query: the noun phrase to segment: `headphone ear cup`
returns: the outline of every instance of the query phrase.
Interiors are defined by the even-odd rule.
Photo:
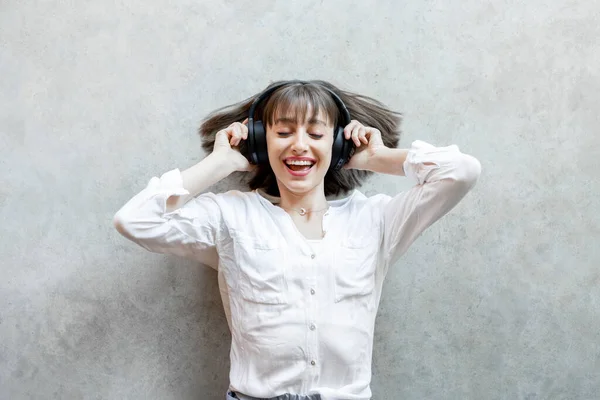
[[[254,122],[248,123],[248,134],[246,142],[246,153],[244,154],[251,164],[256,164],[257,160],[255,148],[256,148],[255,144],[254,135]]]
[[[347,159],[345,155],[347,152],[346,147],[348,146],[344,137],[343,127],[338,126],[335,133],[334,138],[332,150],[332,156],[331,160],[330,169],[337,170],[341,169],[345,163]]]
[[[268,163],[268,156],[266,140],[266,133],[264,127],[263,122],[259,120],[254,122],[254,152],[256,156],[257,164],[263,164]]]
[[[342,163],[340,167],[340,168],[349,161],[353,154],[354,154],[356,147],[352,139],[345,139],[343,135],[343,128],[340,129],[342,129],[342,133],[341,134],[343,143],[342,158]]]

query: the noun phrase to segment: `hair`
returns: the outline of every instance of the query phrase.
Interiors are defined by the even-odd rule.
[[[265,121],[265,128],[273,123],[275,116],[281,115],[305,118],[309,108],[313,118],[323,111],[329,122],[335,127],[342,119],[337,105],[326,88],[337,94],[346,106],[351,118],[357,120],[366,126],[373,127],[380,131],[384,145],[393,148],[397,147],[401,135],[400,128],[402,114],[389,109],[382,103],[372,98],[342,90],[328,82],[320,80],[300,82],[294,81],[277,89],[257,106],[255,112],[256,118]],[[216,133],[233,123],[244,121],[254,100],[260,96],[260,92],[238,103],[220,108],[209,114],[202,122],[199,131],[202,141],[202,148],[209,153],[213,150]],[[324,177],[324,190],[326,196],[344,194],[361,185],[372,172],[362,170],[348,169],[334,170],[330,168]],[[258,165],[247,184],[251,190],[260,189],[273,196],[279,196],[279,191],[274,173],[271,166],[267,163]],[[240,141],[239,151],[247,156],[247,146],[245,141]],[[270,83],[266,90],[285,81]]]

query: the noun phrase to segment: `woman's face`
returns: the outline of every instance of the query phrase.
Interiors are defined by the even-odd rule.
[[[309,109],[303,121],[283,115],[276,115],[273,125],[267,127],[267,143],[269,162],[278,182],[280,191],[285,190],[295,194],[303,194],[311,191],[318,187],[323,185],[325,175],[328,171],[331,160],[333,139],[333,127],[329,122],[326,114],[321,112],[313,118]]]

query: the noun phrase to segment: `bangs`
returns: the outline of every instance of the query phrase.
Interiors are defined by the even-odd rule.
[[[337,126],[339,118],[339,113],[338,106],[328,91],[316,85],[310,84],[294,84],[277,90],[272,94],[266,103],[263,112],[263,121],[267,121],[270,126],[272,126],[276,118],[291,118],[298,123],[303,123],[319,117],[321,113],[325,116],[327,125]]]

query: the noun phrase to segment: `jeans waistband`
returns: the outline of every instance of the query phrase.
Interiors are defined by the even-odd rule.
[[[318,394],[305,395],[291,394],[287,393],[279,396],[268,398],[259,398],[245,395],[240,393],[228,392],[226,399],[229,400],[290,400],[321,400],[321,396]]]

